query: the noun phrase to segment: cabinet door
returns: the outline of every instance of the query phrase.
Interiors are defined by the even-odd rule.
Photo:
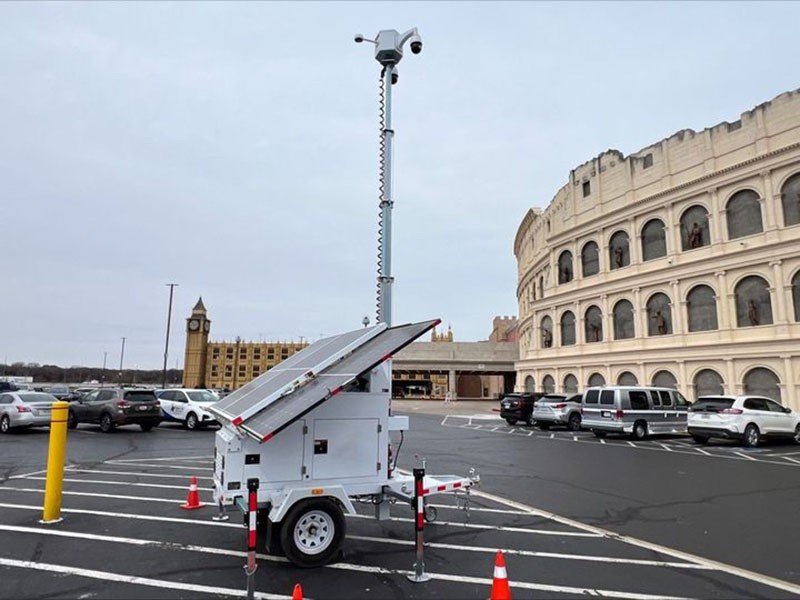
[[[378,430],[379,420],[375,418],[366,418],[362,419],[315,419],[314,424],[314,449],[312,469],[312,478],[317,479],[374,477],[378,472],[378,443],[379,435]]]

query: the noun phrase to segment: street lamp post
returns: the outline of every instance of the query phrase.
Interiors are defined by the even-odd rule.
[[[173,296],[174,287],[180,285],[176,283],[165,284],[170,288],[168,313],[166,333],[165,344],[162,378],[162,388],[167,388],[167,367],[168,353],[171,319]]]
[[[353,38],[357,44],[366,41],[375,45],[375,59],[382,65],[380,106],[381,122],[381,138],[379,146],[380,162],[380,209],[378,261],[378,290],[377,323],[384,322],[391,327],[392,315],[392,286],[394,279],[391,274],[391,215],[393,206],[392,193],[392,157],[394,132],[391,119],[391,89],[398,79],[397,64],[402,60],[404,43],[409,42],[412,53],[419,54],[422,50],[422,41],[415,27],[401,34],[395,30],[380,30],[374,41],[358,34]]]
[[[123,361],[124,357],[125,346],[126,336],[121,338],[122,341],[120,358],[119,373],[118,380],[119,378],[119,383],[122,383]]]
[[[103,368],[101,376],[101,387],[103,387],[105,380],[106,373],[104,372],[106,371],[107,357],[108,352],[104,350]]]

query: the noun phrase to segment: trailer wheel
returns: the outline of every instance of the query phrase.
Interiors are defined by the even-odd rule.
[[[331,561],[339,552],[345,537],[346,524],[343,512],[337,503],[328,498],[302,500],[293,506],[282,523],[280,536],[282,548],[288,560],[300,568],[310,568],[322,566]]]
[[[424,508],[424,518],[426,522],[431,523],[435,522],[438,516],[438,512],[435,506],[426,505]]]

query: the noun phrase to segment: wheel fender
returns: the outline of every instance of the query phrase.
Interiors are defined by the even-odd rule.
[[[356,514],[355,508],[341,485],[329,486],[310,488],[292,488],[276,499],[269,514],[269,520],[273,522],[278,522],[282,520],[294,504],[301,500],[308,498],[315,498],[332,497],[339,501],[342,505],[346,514],[352,515]]]

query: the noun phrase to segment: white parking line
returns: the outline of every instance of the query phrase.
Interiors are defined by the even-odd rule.
[[[564,560],[571,560],[647,566],[705,570],[714,570],[710,567],[688,562],[674,562],[640,559],[634,559],[592,555],[584,555],[509,549],[502,550],[506,556],[513,555]],[[449,550],[487,553],[493,555],[497,552],[497,547],[483,547],[431,542],[425,542],[426,547]],[[365,536],[349,535],[348,539],[380,543],[387,543],[397,545],[414,546],[416,542],[409,540],[403,540]]]
[[[105,582],[118,582],[167,589],[175,589],[198,593],[240,597],[247,597],[247,590],[192,584],[176,581],[154,579],[95,570],[79,568],[28,561],[24,561],[5,558],[0,558],[0,566],[14,567],[44,571],[101,580]],[[292,596],[256,592],[255,597],[262,598],[266,600],[290,600]]]
[[[147,483],[140,483],[120,481],[78,479],[64,478],[62,481],[72,483],[95,484],[106,485],[143,487],[167,489],[175,489],[188,490],[188,486],[183,486],[163,484]],[[198,491],[213,492],[213,488],[197,487]],[[28,477],[29,480],[37,480],[46,481],[47,477],[40,477]]]
[[[797,464],[800,464],[800,460],[792,458],[788,456],[781,457],[788,461],[790,461]]]
[[[752,457],[740,452],[734,452],[732,453],[743,458],[754,461],[757,460],[756,458]]]
[[[471,493],[475,495],[520,510],[528,509],[532,515],[541,516],[572,527],[595,534],[686,561],[706,566],[712,569],[764,585],[789,592],[800,596],[800,585],[727,564],[628,536],[623,535],[598,527],[590,525],[540,509],[539,509],[478,490]]]
[[[178,478],[186,478],[178,474],[161,474],[140,472],[122,471],[99,470],[89,469],[83,469],[72,467],[68,467],[64,470],[68,473],[83,473],[111,475],[129,475],[139,477],[151,477],[177,479]],[[200,476],[196,476],[196,480],[206,480],[213,481],[213,477]]]
[[[132,496],[103,493],[77,492],[64,490],[61,494],[68,495],[119,499],[140,501],[143,502],[157,502],[179,504],[183,503],[181,499],[168,499]],[[45,489],[7,487],[0,486],[0,491],[6,491],[43,494]]]
[[[23,479],[33,475],[38,475],[44,473],[46,473],[47,469],[44,469],[20,475],[16,475],[8,477],[8,480],[19,479]]]
[[[666,450],[671,452],[674,450],[669,446],[663,443],[659,445],[664,448]]]
[[[206,460],[210,462],[213,461],[213,456],[203,455],[205,456],[190,456],[186,457],[182,456],[175,456],[155,458],[118,459],[108,462],[131,463],[135,463],[145,461],[169,461],[192,460]]]
[[[214,467],[202,467],[190,465],[167,465],[161,464],[139,463],[135,463],[141,467],[149,467],[163,469],[167,468],[170,469],[177,469],[195,471],[213,471]],[[114,460],[104,461],[104,464],[113,465],[118,463]],[[122,463],[126,466],[131,466],[131,463]]]

